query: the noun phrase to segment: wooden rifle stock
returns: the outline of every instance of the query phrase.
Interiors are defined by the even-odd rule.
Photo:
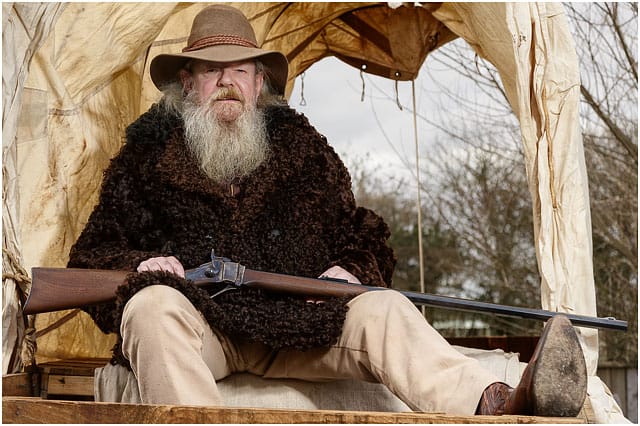
[[[124,282],[129,272],[116,270],[99,270],[64,268],[42,268],[34,267],[32,271],[32,283],[31,290],[23,307],[23,313],[29,315],[40,313],[69,309],[108,302],[115,299],[116,288]]]
[[[63,268],[32,268],[32,289],[22,311],[27,315],[76,308],[114,301],[116,288],[123,283],[128,275],[136,272]],[[223,258],[212,256],[212,261],[196,268],[185,271],[185,278],[192,281],[196,286],[203,287],[223,283],[227,285],[225,290],[236,289],[243,286],[277,292],[303,296],[312,298],[354,296],[370,291],[389,290],[385,288],[348,283],[337,280],[309,278],[252,270]],[[549,319],[558,312],[529,308],[515,307],[452,297],[407,291],[393,290],[401,293],[415,304],[478,312],[490,313],[498,315],[543,320]],[[563,313],[577,326],[627,331],[627,322],[608,317],[602,318]]]
[[[31,291],[23,307],[23,313],[27,315],[70,309],[105,303],[115,300],[115,294],[117,287],[124,283],[127,276],[136,272],[112,270],[68,268],[49,268],[33,267],[32,272],[32,284]],[[367,291],[366,287],[342,284],[334,281],[278,274],[245,269],[243,285],[270,291],[290,293],[296,295],[304,295],[312,297],[353,296]],[[197,268],[185,271],[186,278],[192,280],[196,286],[207,287],[219,282],[207,277],[198,277],[199,272]]]

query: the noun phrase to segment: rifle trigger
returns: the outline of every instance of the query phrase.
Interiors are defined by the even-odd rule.
[[[238,289],[234,286],[232,285],[228,285],[224,287],[224,288],[209,296],[210,299],[213,299],[218,296],[231,290],[235,290]]]

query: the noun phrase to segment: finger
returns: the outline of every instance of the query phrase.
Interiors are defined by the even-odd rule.
[[[185,277],[185,271],[183,266],[180,261],[176,258],[172,256],[168,258],[168,260],[171,265],[171,266],[173,273],[183,278]]]
[[[150,265],[149,260],[145,260],[138,265],[137,270],[139,272],[150,271]]]
[[[171,256],[172,257],[161,257],[151,258],[141,262],[137,268],[137,272],[152,271],[164,271],[173,273],[183,278],[185,277],[185,273],[184,268],[182,265],[175,257]]]
[[[137,272],[150,271],[155,271],[162,270],[162,267],[159,260],[157,258],[153,258],[145,261],[141,262],[137,269],[139,271]]]
[[[333,266],[324,272],[320,277],[321,278],[326,277],[346,280],[351,283],[361,283],[357,277],[347,271],[343,268],[339,266]]]
[[[160,270],[172,273],[184,277],[184,270],[181,264],[175,257],[171,256],[172,257],[166,257],[154,258],[155,262],[151,266],[153,270]]]

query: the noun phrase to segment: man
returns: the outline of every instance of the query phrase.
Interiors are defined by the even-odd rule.
[[[340,298],[314,300],[271,294],[249,288],[213,297],[184,279],[184,270],[205,263],[211,250],[253,269],[303,276],[341,278],[356,283],[388,287],[396,259],[387,244],[388,228],[374,212],[355,206],[348,172],[334,151],[303,116],[290,109],[282,99],[287,78],[287,62],[282,53],[258,49],[252,27],[240,11],[226,5],[209,6],[196,16],[186,47],[181,54],[157,56],[149,68],[155,85],[163,90],[164,98],[127,129],[127,142],[106,172],[99,203],[70,254],[69,266],[136,270],[119,289],[116,303],[87,309],[103,331],[119,333],[113,361],[129,366],[137,379],[143,403],[221,405],[216,382],[236,371],[246,371],[268,378],[327,380],[350,378],[381,382],[413,409],[463,414],[498,414],[577,415],[586,395],[586,370],[577,337],[566,317],[558,316],[548,323],[532,361],[515,391],[447,344],[404,296],[392,291],[369,292],[348,300]]]

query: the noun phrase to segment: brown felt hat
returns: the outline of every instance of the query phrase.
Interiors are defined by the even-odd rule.
[[[279,94],[284,95],[288,72],[288,63],[286,58],[281,52],[264,50],[258,48],[254,31],[250,23],[240,10],[226,5],[212,5],[199,12],[194,19],[186,47],[182,50],[182,54],[160,54],[153,59],[150,66],[150,72],[151,78],[156,87],[160,88],[164,85],[176,80],[179,71],[189,60],[194,59],[225,63],[243,61],[253,59],[260,60],[264,65],[272,86]]]

